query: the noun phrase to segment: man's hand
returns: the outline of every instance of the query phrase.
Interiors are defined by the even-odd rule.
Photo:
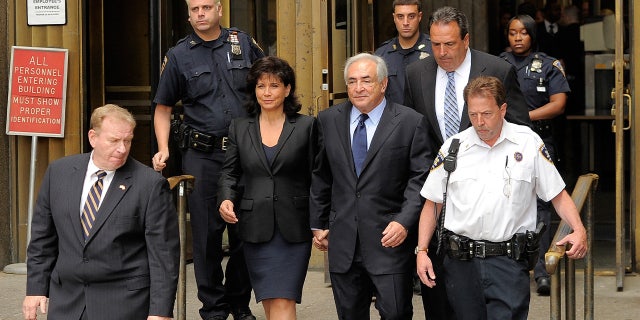
[[[154,155],[152,159],[153,168],[154,170],[159,172],[163,170],[166,166],[166,162],[169,158],[169,154],[168,150],[161,150]]]
[[[432,262],[428,256],[426,251],[418,251],[416,258],[416,270],[419,277],[422,283],[431,288],[433,288],[436,284],[435,279],[436,277],[433,269]]]
[[[156,316],[148,316],[147,320],[171,320],[174,318],[170,317]]]
[[[48,300],[46,296],[26,296],[23,302],[22,310],[23,314],[25,320],[33,320],[37,319],[37,310],[40,306],[40,312],[44,314],[47,312],[47,304]]]
[[[314,236],[313,239],[314,246],[321,251],[327,251],[328,249],[328,237],[329,231],[328,229],[326,230],[314,230],[312,231]]]
[[[391,221],[382,233],[383,236],[381,240],[382,246],[387,247],[396,247],[403,243],[406,238],[408,233],[406,229],[399,222]]]
[[[582,228],[578,230],[575,230],[556,243],[558,246],[562,245],[566,245],[567,243],[571,243],[571,249],[565,252],[568,258],[575,259],[580,259],[584,257],[588,250],[586,238],[586,229]]]
[[[219,208],[219,212],[223,220],[228,223],[234,224],[238,222],[237,216],[236,215],[234,211],[234,205],[232,201],[228,200],[224,200],[221,204]]]

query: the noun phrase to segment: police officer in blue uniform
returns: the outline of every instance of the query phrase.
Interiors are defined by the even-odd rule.
[[[536,52],[532,49],[536,47],[536,23],[529,15],[518,15],[510,20],[508,26],[508,36],[511,52],[504,52],[500,56],[516,67],[519,84],[529,108],[529,114],[532,121],[534,130],[543,140],[553,160],[557,163],[557,151],[552,135],[551,120],[557,116],[563,114],[570,88],[560,61],[541,52]],[[544,265],[544,255],[550,244],[551,232],[547,230],[540,239],[540,253],[538,262],[534,269],[534,276],[536,280],[538,295],[548,295],[550,290],[550,279]],[[538,221],[542,221],[549,227],[551,216],[551,204],[538,199]]]
[[[228,232],[230,252],[226,273],[222,270],[221,263],[223,258],[222,237],[226,224],[217,213],[216,202],[217,183],[225,156],[226,140],[229,124],[233,118],[247,116],[244,107],[246,91],[246,76],[253,62],[264,55],[262,50],[248,34],[234,28],[227,29],[220,26],[222,11],[220,0],[187,0],[189,19],[194,32],[181,40],[166,53],[155,99],[154,126],[159,150],[151,159],[155,170],[160,171],[165,168],[169,153],[169,138],[174,139],[180,147],[182,156],[182,172],[195,176],[195,187],[189,198],[189,204],[193,241],[193,260],[199,299],[203,305],[200,312],[202,319],[227,319],[230,312],[236,320],[255,319],[248,306],[251,295],[251,288],[240,241],[234,228],[230,226]],[[183,123],[171,123],[172,107],[180,100],[184,108]]]
[[[387,64],[388,72],[388,85],[385,94],[386,99],[397,103],[402,104],[404,100],[404,92],[405,70],[408,64],[432,55],[432,49],[431,42],[428,35],[420,32],[419,29],[422,16],[421,5],[421,1],[417,0],[394,0],[393,5],[394,10],[393,15],[394,21],[398,34],[398,36],[384,42],[374,53],[383,58]]]

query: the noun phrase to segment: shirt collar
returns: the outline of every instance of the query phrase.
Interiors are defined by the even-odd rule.
[[[90,155],[90,157],[87,169],[86,176],[91,177],[99,170],[104,170],[107,174],[107,176],[111,176],[116,172],[102,169],[98,167],[97,166],[93,161],[93,157],[94,153],[93,150]]]
[[[471,56],[470,49],[467,49],[465,56],[465,58],[459,67],[455,70],[454,71],[456,76],[459,77],[468,77],[470,73],[471,65]],[[437,70],[437,76],[440,77],[444,77],[446,81],[447,79],[447,71],[446,71],[438,65]]]
[[[386,106],[386,98],[383,98],[382,102],[367,114],[372,122],[373,124],[377,125],[379,122],[381,118],[383,112]],[[350,123],[354,123],[357,122],[359,117],[361,113],[356,107],[352,107],[350,117]]]

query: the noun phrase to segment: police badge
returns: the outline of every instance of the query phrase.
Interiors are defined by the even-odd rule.
[[[238,56],[242,54],[240,44],[237,33],[236,31],[230,31],[229,33],[228,40],[231,44],[231,53],[236,56]]]
[[[542,60],[536,57],[536,58],[533,59],[531,63],[531,71],[541,73],[542,71]]]

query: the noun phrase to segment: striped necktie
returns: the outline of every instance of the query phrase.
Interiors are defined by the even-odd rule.
[[[445,140],[458,132],[460,123],[455,87],[455,71],[447,72],[448,81],[445,92],[444,108],[445,128]]]
[[[83,230],[84,239],[87,239],[95,221],[98,210],[100,204],[102,191],[103,187],[103,178],[107,175],[106,171],[102,170],[98,170],[95,174],[97,175],[98,179],[92,186],[86,198],[82,213],[81,219]]]

